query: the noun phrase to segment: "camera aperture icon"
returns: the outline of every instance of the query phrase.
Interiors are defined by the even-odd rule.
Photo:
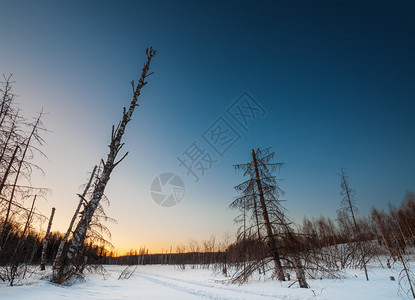
[[[150,193],[153,200],[155,202],[161,206],[166,207],[171,207],[177,205],[181,201],[184,196],[185,188],[183,180],[176,174],[170,172],[166,172],[161,174],[154,179],[151,185]]]

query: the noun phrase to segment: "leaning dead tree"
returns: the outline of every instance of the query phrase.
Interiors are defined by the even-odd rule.
[[[283,281],[285,280],[278,251],[276,246],[276,242],[269,218],[268,211],[265,200],[263,189],[263,183],[260,176],[258,163],[257,156],[253,148],[252,151],[252,155],[254,167],[255,175],[255,182],[258,190],[258,194],[260,202],[260,206],[262,210],[263,217],[268,239],[268,246],[270,247],[275,267],[276,274],[278,279]],[[266,178],[263,178],[263,180],[272,180],[268,171],[268,162],[271,157],[267,160],[264,156],[262,163],[262,172],[265,173]],[[261,154],[261,152],[258,148],[258,154]]]
[[[341,185],[341,194],[343,198],[341,202],[342,210],[345,216],[350,217],[353,223],[353,232],[355,237],[355,241],[359,249],[360,253],[361,262],[360,267],[364,269],[366,280],[369,280],[368,276],[367,265],[368,255],[366,255],[366,250],[361,239],[360,229],[357,223],[355,214],[357,210],[354,197],[355,193],[350,187],[349,181],[349,177],[346,175],[345,171],[342,167],[340,171]]]
[[[153,73],[149,73],[151,60],[158,51],[151,48],[146,50],[147,61],[145,63],[137,86],[134,85],[134,81],[132,81],[133,91],[133,96],[128,110],[124,107],[122,119],[116,128],[112,127],[111,141],[109,147],[109,152],[106,160],[103,164],[102,171],[92,193],[91,199],[88,203],[83,212],[82,216],[75,229],[65,257],[62,261],[62,265],[58,266],[60,272],[56,272],[52,280],[57,283],[61,283],[70,278],[70,274],[76,274],[77,270],[77,260],[82,252],[82,248],[85,240],[87,231],[90,226],[91,221],[98,206],[104,194],[105,189],[113,170],[126,156],[128,152],[120,159],[117,161],[117,155],[123,146],[122,139],[127,125],[130,121],[136,107],[138,106],[137,101],[142,89],[147,83],[146,78]]]
[[[280,203],[279,197],[282,193],[278,186],[276,179],[272,174],[276,169],[281,167],[283,163],[270,163],[274,157],[274,153],[270,152],[270,148],[262,149],[252,150],[252,159],[249,163],[234,166],[238,170],[242,170],[249,179],[234,188],[243,195],[231,202],[230,208],[238,208],[244,211],[244,221],[245,221],[246,210],[251,212],[251,226],[246,226],[244,222],[243,232],[243,236],[249,236],[252,245],[252,240],[258,240],[256,248],[265,249],[260,255],[260,259],[252,260],[247,267],[237,274],[233,281],[245,281],[247,277],[256,270],[265,273],[265,267],[271,258],[274,268],[274,273],[278,280],[283,281],[286,279],[281,261],[283,259],[291,264],[295,270],[300,287],[304,288],[308,287],[299,253],[298,247],[294,247],[296,244],[296,239],[293,232],[290,227],[290,222],[286,217],[284,209]],[[285,257],[282,257],[281,250],[284,250]],[[242,245],[247,244],[247,241],[243,240]],[[286,254],[288,249],[289,255]],[[246,249],[245,245],[242,249]]]

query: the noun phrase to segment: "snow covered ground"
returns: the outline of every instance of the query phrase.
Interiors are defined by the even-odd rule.
[[[40,279],[41,272],[23,285],[10,287],[5,283],[0,283],[0,299],[40,299],[44,300],[51,299],[184,299],[289,299],[333,299],[337,300],[346,299],[408,299],[406,295],[398,295],[398,281],[391,281],[389,276],[394,276],[398,279],[397,271],[375,267],[370,270],[370,281],[366,281],[363,273],[358,270],[348,272],[347,278],[340,280],[329,279],[315,280],[308,280],[311,289],[300,289],[296,284],[289,288],[290,282],[265,281],[257,281],[242,285],[227,284],[223,283],[224,277],[214,275],[211,270],[199,269],[192,269],[188,267],[183,271],[174,266],[161,265],[138,266],[133,276],[127,280],[117,280],[125,266],[105,266],[108,274],[104,276],[96,274],[88,274],[85,281],[69,287],[56,286],[45,279]]]

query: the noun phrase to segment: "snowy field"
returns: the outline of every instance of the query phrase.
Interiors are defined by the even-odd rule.
[[[120,274],[126,266],[106,266],[107,274],[104,276],[96,274],[88,274],[85,282],[77,283],[70,287],[63,287],[55,285],[42,278],[41,272],[33,277],[23,285],[11,287],[4,283],[0,283],[0,299],[40,299],[44,300],[51,299],[184,299],[301,299],[390,299],[409,299],[405,294],[398,295],[398,282],[389,280],[389,276],[394,276],[398,279],[397,271],[377,267],[370,269],[370,281],[366,281],[363,273],[358,271],[349,271],[347,278],[340,280],[329,279],[317,280],[308,280],[311,289],[300,289],[296,284],[288,288],[291,282],[263,281],[251,282],[243,285],[227,284],[220,282],[226,278],[214,275],[211,270],[197,269],[191,269],[188,265],[184,271],[174,266],[162,265],[146,265],[138,266],[133,276],[127,280],[117,280]]]

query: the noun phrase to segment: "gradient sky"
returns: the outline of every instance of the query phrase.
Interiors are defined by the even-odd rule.
[[[38,160],[46,175],[33,177],[33,185],[49,187],[53,191],[37,207],[48,216],[52,206],[57,207],[53,229],[64,231],[77,204],[77,193],[94,165],[107,155],[111,126],[120,120],[122,107],[128,105],[132,95],[130,82],[138,77],[145,58],[144,49],[151,45],[160,50],[152,64],[152,75],[139,100],[140,105],[127,129],[125,150],[131,153],[114,171],[106,192],[112,204],[106,210],[108,215],[118,220],[118,225],[110,225],[114,245],[121,250],[145,246],[156,252],[190,240],[205,240],[214,234],[219,241],[227,231],[232,236],[236,229],[232,219],[239,213],[226,207],[236,195],[232,187],[244,179],[231,165],[249,161],[251,148],[272,146],[278,160],[286,165],[278,174],[291,218],[300,222],[304,215],[317,217],[322,214],[334,217],[340,203],[338,170],[346,167],[361,215],[369,214],[371,206],[385,208],[388,202],[399,204],[407,190],[415,191],[415,58],[415,3],[411,1],[206,1],[23,1],[0,0],[0,74],[14,73],[15,88],[24,116],[31,116],[42,108],[48,113],[44,121],[51,132],[44,136],[48,144],[43,149],[49,160]],[[196,184],[176,159],[195,141],[208,150],[201,135],[220,115],[239,131],[241,138]],[[162,172],[175,172],[186,182],[185,198],[174,208],[162,208],[152,201],[149,191],[152,180]],[[246,90],[266,111],[266,115],[251,122],[245,132],[226,114],[226,110]]]

